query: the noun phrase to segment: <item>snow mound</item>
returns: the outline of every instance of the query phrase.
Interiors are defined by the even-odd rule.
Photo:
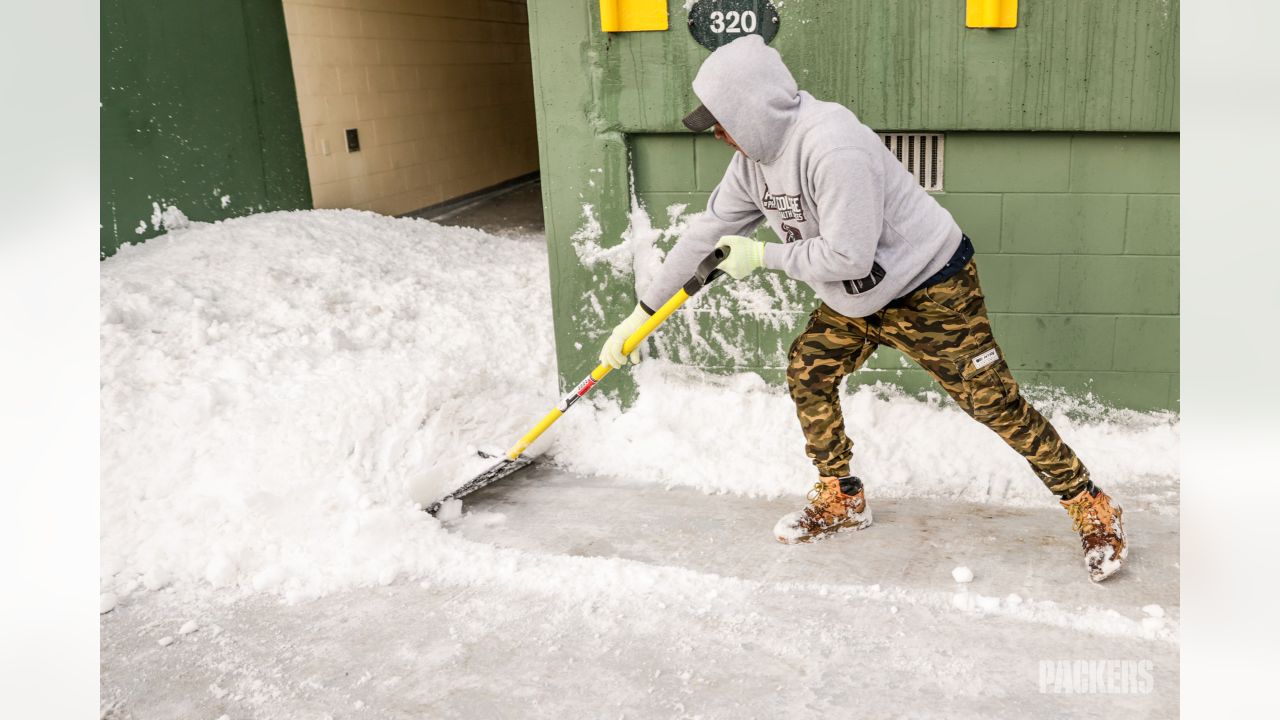
[[[173,585],[307,596],[350,585],[370,585],[412,567],[435,521],[412,505],[437,498],[489,464],[475,455],[475,442],[507,443],[555,399],[547,262],[543,243],[352,210],[264,214],[213,224],[195,224],[121,251],[101,264],[101,436],[103,591],[119,595]]]
[[[801,496],[811,488],[818,475],[804,452],[804,438],[785,387],[771,386],[755,374],[715,375],[659,359],[646,360],[632,370],[638,385],[638,401],[625,412],[606,398],[582,404],[558,423],[552,454],[569,470],[756,497]],[[936,393],[919,400],[893,386],[876,384],[841,392],[847,432],[855,444],[852,472],[864,481],[868,506],[874,509],[877,497],[931,497],[1020,506],[1056,506],[1056,500],[1030,470],[1025,461],[992,432]],[[1172,506],[1176,501],[1179,471],[1179,424],[1175,414],[1108,410],[1063,397],[1034,398],[1034,402],[1088,465],[1094,482],[1129,504],[1140,496],[1146,504]]]

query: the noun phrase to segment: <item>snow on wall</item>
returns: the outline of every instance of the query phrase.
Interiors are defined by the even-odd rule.
[[[479,554],[506,568],[530,560],[455,538],[413,504],[432,500],[484,468],[475,446],[503,450],[557,401],[546,252],[543,243],[350,210],[262,214],[213,224],[195,223],[121,252],[101,263],[102,590],[125,600],[134,591],[172,586],[188,591],[269,592],[295,598],[405,577],[466,576]],[[640,401],[625,414],[606,399],[580,403],[551,432],[553,460],[573,471],[613,475],[636,482],[687,485],[711,492],[800,497],[814,480],[786,391],[749,374],[716,377],[652,359],[636,368]],[[863,388],[844,400],[860,473],[874,496],[941,496],[1001,503],[1050,504],[1053,499],[1000,439],[949,405]],[[1155,505],[1176,495],[1178,426],[1175,416],[1085,412],[1049,407],[1055,423],[1091,466],[1100,485]],[[724,301],[765,313],[758,290],[744,283],[709,291],[708,306],[732,313]],[[574,574],[566,559],[543,560],[537,575]]]
[[[655,336],[651,345],[651,355],[683,364],[702,365],[708,362],[723,364],[726,358],[736,366],[750,366],[749,356],[756,341],[748,325],[731,321],[735,318],[749,316],[776,330],[781,329],[787,318],[812,309],[796,307],[792,299],[798,296],[799,283],[780,273],[758,273],[742,281],[718,283],[722,291],[697,295],[668,320],[665,332]],[[594,287],[584,299],[589,311],[574,313],[571,318],[575,325],[590,333],[607,333],[617,319],[606,316],[602,301],[608,282],[598,271],[607,271],[612,277],[631,279],[636,296],[656,277],[665,255],[663,248],[678,240],[686,230],[690,217],[687,203],[674,203],[665,208],[667,223],[665,227],[655,227],[648,211],[635,193],[632,183],[627,227],[617,242],[606,242],[594,205],[582,204],[582,223],[571,236],[575,253],[583,267],[593,271]],[[707,324],[719,326],[709,331],[703,328]]]

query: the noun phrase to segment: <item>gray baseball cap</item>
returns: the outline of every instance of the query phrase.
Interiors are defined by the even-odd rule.
[[[681,120],[685,127],[694,132],[703,132],[713,127],[718,122],[705,105],[700,105]]]

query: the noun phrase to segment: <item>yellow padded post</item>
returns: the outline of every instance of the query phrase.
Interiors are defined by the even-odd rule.
[[[1018,0],[967,0],[966,13],[966,27],[973,28],[1013,28],[1017,27]]]
[[[667,0],[600,0],[601,29],[605,32],[666,31],[669,26]]]

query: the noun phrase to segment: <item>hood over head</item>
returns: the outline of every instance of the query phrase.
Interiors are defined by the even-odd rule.
[[[801,99],[796,82],[776,50],[766,45],[760,36],[752,34],[737,39],[715,50],[702,64],[693,82],[693,90],[702,103],[751,159],[766,163],[772,162],[780,154],[790,130],[798,118]]]

